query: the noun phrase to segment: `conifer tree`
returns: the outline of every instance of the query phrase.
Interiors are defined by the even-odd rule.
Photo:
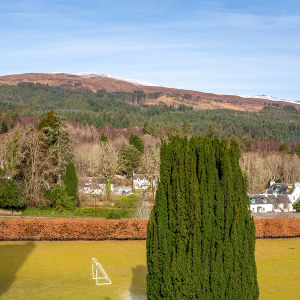
[[[66,172],[63,181],[66,187],[66,192],[67,192],[69,196],[73,197],[74,201],[77,202],[78,200],[77,192],[78,188],[78,181],[74,164],[75,163],[69,162],[66,167]]]
[[[108,136],[102,131],[101,135],[100,142],[108,143],[109,141]]]
[[[248,299],[258,299],[259,293],[257,281],[254,253],[255,249],[255,227],[249,211],[249,199],[247,195],[247,181],[240,169],[239,162],[240,149],[237,140],[233,139],[229,147],[226,140],[219,140],[215,135],[211,137],[201,137],[197,136],[190,139],[171,136],[169,144],[163,141],[161,149],[161,178],[157,188],[156,201],[148,224],[147,235],[147,263],[148,267],[147,282],[147,299]]]
[[[139,152],[143,154],[144,152],[144,143],[142,139],[141,139],[139,135],[133,134],[131,131],[129,139],[129,144],[134,146]]]
[[[8,132],[8,127],[5,121],[5,119],[3,119],[2,124],[2,126],[0,134],[2,134]]]

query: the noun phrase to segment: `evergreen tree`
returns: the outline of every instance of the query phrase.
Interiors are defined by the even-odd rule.
[[[282,146],[282,147],[281,151],[287,153],[289,153],[290,149],[289,144],[286,142],[284,142]]]
[[[3,119],[2,124],[2,126],[0,134],[2,134],[8,132],[8,127],[5,121],[5,119]]]
[[[126,146],[125,146],[120,154],[120,155],[123,159],[123,170],[126,175],[132,176],[133,172],[136,172],[138,169],[140,164],[141,158],[141,153],[132,145],[128,145]]]
[[[144,153],[144,143],[142,139],[141,139],[139,135],[133,134],[131,131],[129,139],[129,144],[132,145],[142,154]]]
[[[189,121],[184,121],[182,128],[182,131],[183,135],[190,135],[192,133],[192,129],[191,125]]]
[[[66,172],[63,181],[66,187],[66,192],[67,192],[69,196],[73,197],[74,201],[77,202],[78,200],[77,192],[78,188],[78,181],[75,168],[74,163],[70,162],[66,165]]]
[[[142,130],[143,133],[146,134],[151,134],[151,129],[149,125],[149,123],[147,120],[144,124],[144,126]]]
[[[239,164],[240,151],[237,139],[232,139],[229,147],[226,140],[219,140],[215,135],[211,137],[201,137],[197,136],[190,139],[177,137],[170,137],[170,143],[163,142],[161,149],[161,176],[156,196],[156,203],[152,211],[147,230],[147,263],[148,267],[147,282],[147,291],[148,299],[248,299],[258,299],[259,294],[254,253],[255,247],[255,227],[249,211],[249,199],[247,195],[247,180],[242,173]]]
[[[100,142],[108,143],[109,141],[108,136],[102,131],[101,135]]]

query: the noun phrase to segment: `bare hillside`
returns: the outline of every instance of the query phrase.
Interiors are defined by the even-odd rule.
[[[245,98],[233,95],[221,95],[181,89],[170,87],[165,87],[136,80],[131,80],[123,79],[103,74],[93,74],[45,73],[26,73],[22,74],[0,76],[0,85],[16,85],[20,82],[38,82],[52,86],[59,86],[65,89],[78,90],[83,90],[88,89],[95,91],[103,88],[110,92],[115,91],[128,91],[132,92],[136,90],[142,90],[147,93],[162,92],[161,96],[157,99],[148,99],[148,104],[158,104],[161,102],[177,106],[181,104],[192,106],[196,109],[215,109],[219,108],[249,111],[259,111],[264,105],[271,104],[277,104],[281,106],[286,104],[290,104],[298,107],[299,105],[281,101],[277,101],[259,98]]]

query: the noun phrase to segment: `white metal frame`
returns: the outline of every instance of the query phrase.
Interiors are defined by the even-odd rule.
[[[105,285],[112,284],[111,280],[106,273],[102,266],[98,261],[96,258],[92,258],[92,271],[93,279],[97,280],[96,281],[96,285]]]

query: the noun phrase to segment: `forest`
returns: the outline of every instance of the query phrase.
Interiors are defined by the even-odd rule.
[[[272,106],[265,106],[260,112],[247,112],[224,109],[206,110],[194,110],[189,105],[181,104],[176,107],[158,101],[157,105],[146,105],[146,99],[159,99],[160,93],[146,93],[142,91],[126,92],[108,92],[103,89],[94,93],[90,90],[80,91],[72,91],[37,83],[19,83],[18,86],[0,86],[0,113],[4,114],[11,110],[20,116],[40,116],[52,109],[67,120],[79,122],[100,128],[107,124],[117,128],[125,128],[135,126],[143,126],[147,121],[149,134],[160,136],[161,126],[177,134],[185,123],[189,123],[191,133],[205,135],[211,125],[217,131],[220,138],[231,136],[243,137],[247,136],[252,139],[260,139],[265,141],[278,140],[287,142],[300,141],[300,112],[294,107],[288,104],[282,107]]]

